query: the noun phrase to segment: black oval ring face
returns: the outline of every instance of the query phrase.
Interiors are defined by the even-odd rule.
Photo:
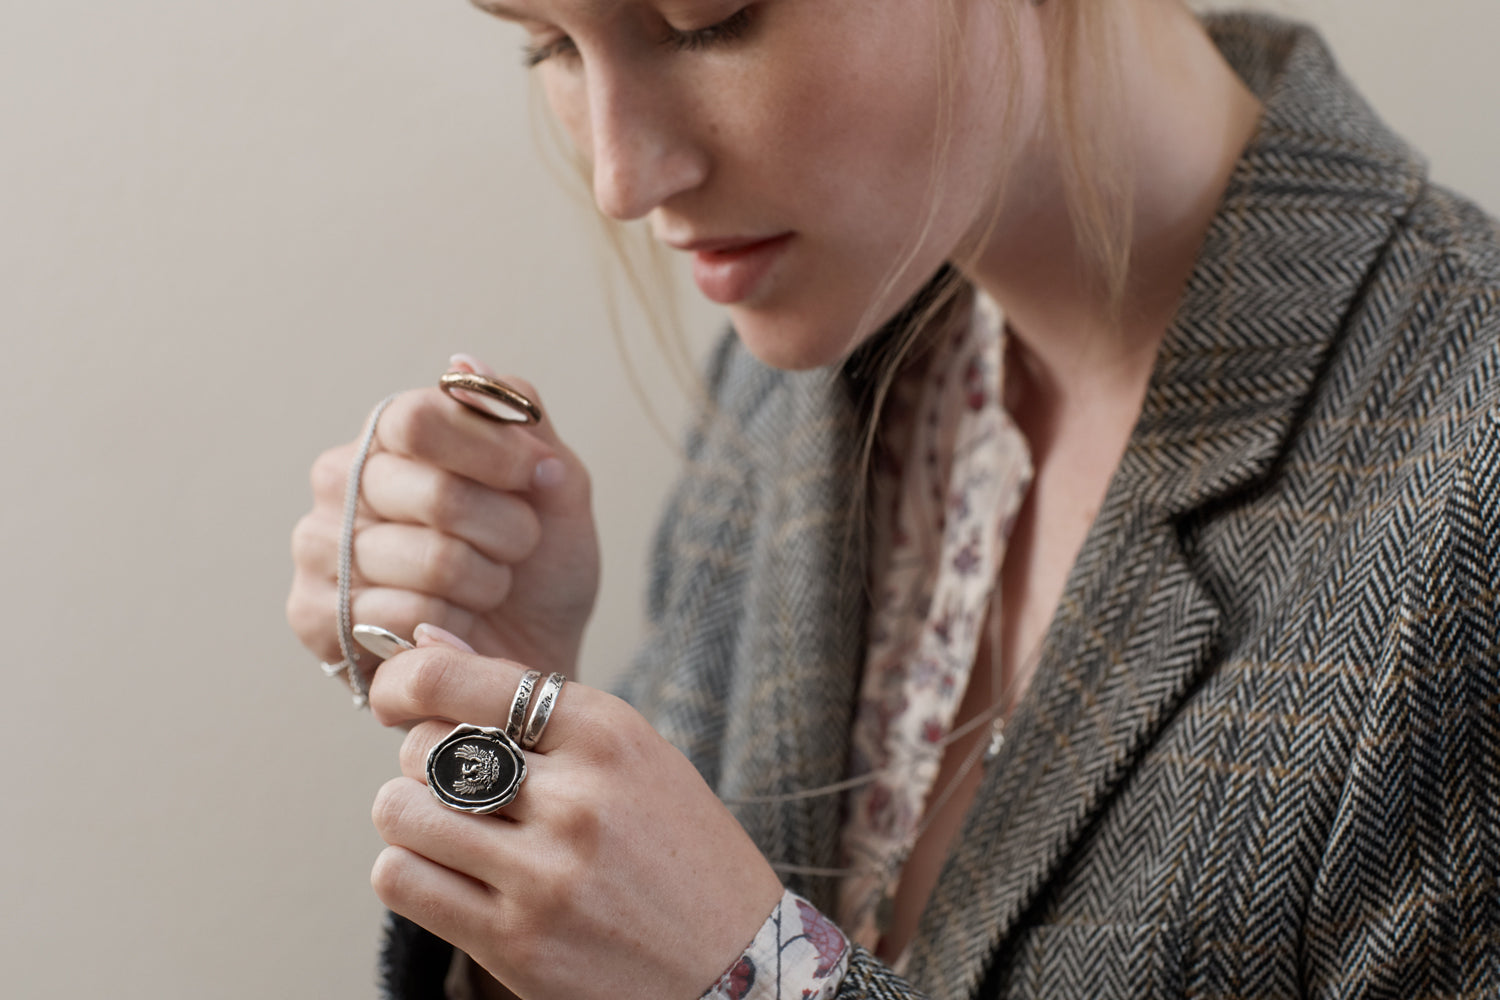
[[[443,804],[460,811],[482,814],[494,812],[514,800],[526,771],[525,758],[519,746],[500,729],[461,724],[431,750],[427,760],[426,771],[430,790]]]

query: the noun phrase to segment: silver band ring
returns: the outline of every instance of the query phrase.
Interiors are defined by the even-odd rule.
[[[534,698],[535,705],[521,741],[522,749],[533,750],[539,742],[546,727],[566,679],[563,674],[554,672],[549,675]]]
[[[541,410],[530,398],[503,381],[473,372],[449,372],[440,377],[439,386],[459,403],[482,416],[501,423],[536,424],[542,420]]]
[[[541,679],[541,672],[529,669],[521,678],[510,707],[505,733],[512,741],[520,743],[526,723],[528,709],[536,682]]]
[[[500,729],[461,723],[429,751],[426,763],[426,774],[430,791],[443,805],[459,811],[476,814],[493,813],[513,801],[526,774],[525,756],[515,741]]]

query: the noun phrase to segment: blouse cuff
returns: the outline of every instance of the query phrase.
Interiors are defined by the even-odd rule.
[[[847,972],[851,950],[847,938],[831,920],[799,896],[787,890],[744,953],[703,996],[702,1000],[823,1000],[835,996]]]

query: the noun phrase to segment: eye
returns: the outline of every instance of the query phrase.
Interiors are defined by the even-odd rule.
[[[665,43],[676,51],[695,51],[727,44],[743,38],[753,24],[753,8],[747,5],[718,23],[703,28],[686,31],[671,29]]]
[[[744,7],[719,22],[699,29],[681,30],[669,27],[663,43],[675,51],[696,51],[729,44],[744,37],[751,28],[754,19],[753,5]],[[554,40],[528,43],[522,47],[522,63],[527,68],[533,68],[552,59],[577,59],[579,52],[572,39],[562,36]]]
[[[569,37],[564,36],[551,41],[538,43],[528,43],[522,47],[522,65],[528,69],[533,68],[548,60],[560,57],[577,58],[577,48]]]

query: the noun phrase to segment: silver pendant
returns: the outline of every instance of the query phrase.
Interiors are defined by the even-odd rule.
[[[427,758],[426,771],[430,791],[442,803],[452,809],[479,814],[492,813],[510,803],[515,797],[526,772],[525,758],[519,746],[502,729],[460,724],[431,750]]]
[[[990,741],[985,754],[986,760],[992,760],[999,754],[1004,744],[1004,721],[998,718],[992,724]]]

